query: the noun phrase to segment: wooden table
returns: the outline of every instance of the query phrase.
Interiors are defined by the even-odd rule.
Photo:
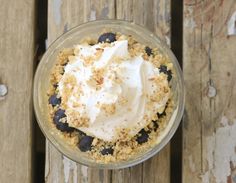
[[[47,141],[46,145],[45,181],[49,183],[75,182],[134,183],[164,183],[173,182],[196,183],[200,182],[207,183],[236,183],[236,52],[236,0],[184,0],[183,5],[183,45],[179,34],[175,33],[182,30],[176,21],[175,11],[179,10],[182,3],[179,4],[174,0],[135,0],[48,0],[48,44],[52,43],[56,38],[71,28],[84,22],[99,19],[124,19],[144,26],[159,36],[177,52],[183,67],[186,89],[186,104],[184,117],[177,136],[158,154],[144,163],[130,168],[118,170],[103,170],[93,169],[77,164],[63,156]],[[21,182],[26,183],[35,181],[39,175],[35,171],[35,137],[32,101],[32,89],[33,75],[35,68],[35,54],[37,50],[36,16],[41,16],[36,7],[39,3],[35,0],[2,1],[0,8],[0,51],[1,55],[0,66],[0,182],[6,183],[10,182]],[[176,161],[182,162],[181,167],[176,167]],[[181,60],[181,51],[183,55]]]

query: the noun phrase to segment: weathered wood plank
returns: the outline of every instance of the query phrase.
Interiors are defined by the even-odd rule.
[[[1,56],[0,63],[0,84],[3,83],[8,87],[8,94],[4,97],[0,97],[0,127],[1,131],[0,136],[0,178],[1,182],[23,182],[28,183],[32,182],[32,174],[33,170],[32,161],[32,111],[33,113],[32,104],[32,88],[33,72],[34,50],[34,40],[35,36],[34,32],[35,18],[35,0],[20,0],[18,1],[1,1],[0,12],[0,19],[1,23],[0,30],[0,52]]]
[[[50,0],[48,6],[48,38],[49,44],[59,36],[69,29],[86,21],[98,19],[102,19],[115,18],[115,0],[99,0],[101,1],[91,0],[86,1],[80,0],[76,1],[72,0],[65,1],[59,0]],[[46,157],[46,161],[45,178],[46,182],[85,182],[83,183],[92,182],[110,182],[110,177],[111,171],[107,170],[103,170],[93,169],[75,163],[62,155],[47,141]]]
[[[191,182],[195,183],[199,182],[208,183],[231,183],[236,182],[236,125],[236,118],[235,114],[236,104],[236,71],[235,53],[236,47],[236,30],[235,26],[236,14],[236,4],[235,0],[196,1],[192,0],[184,0],[184,53],[183,62],[186,87],[186,113],[184,119],[183,140],[183,182],[187,183]]]
[[[169,44],[170,44],[170,1],[158,0],[148,0],[150,1],[142,0],[128,0],[130,1],[117,0],[116,4],[117,8],[117,18],[132,21],[136,23],[144,26],[155,33],[161,38]],[[149,160],[137,166],[121,170],[117,170],[112,172],[112,178],[113,182],[121,183],[132,182],[138,183],[139,182],[161,182],[166,183],[170,182],[170,145],[168,144],[160,153]]]

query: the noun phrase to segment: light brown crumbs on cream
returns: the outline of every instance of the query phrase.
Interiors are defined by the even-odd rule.
[[[93,69],[92,72],[92,76],[94,80],[95,80],[97,85],[102,85],[104,80],[104,77],[105,69],[103,68],[99,69]]]
[[[73,63],[77,60],[77,56],[70,56],[68,57],[69,63]]]
[[[67,115],[71,117],[68,119],[70,123],[71,125],[72,123],[72,126],[77,128],[82,127],[88,127],[89,123],[89,118],[87,116],[79,114],[78,112],[72,109],[67,109],[66,113],[69,114]]]
[[[100,107],[105,113],[111,115],[115,113],[116,109],[116,105],[114,104],[101,104]]]
[[[130,135],[129,132],[130,134],[130,129],[126,129],[122,128],[123,129],[117,128],[117,131],[119,138],[120,141],[126,141],[130,139]]]
[[[70,97],[73,90],[76,84],[76,79],[73,75],[67,74],[65,78],[64,76],[63,82],[64,84],[63,91],[61,97],[61,102],[62,100],[61,104],[63,108],[67,108],[67,102],[69,98]]]
[[[112,58],[112,61],[119,64],[122,63],[123,59],[121,57],[115,56]]]
[[[88,85],[94,88],[96,88],[96,90],[100,90],[101,88],[102,83],[103,85],[104,79],[104,74],[105,70],[103,68],[99,69],[92,68],[92,76],[90,78],[87,82]]]
[[[118,84],[121,84],[123,81],[122,80],[118,75],[117,70],[116,70],[111,73],[109,73],[108,78],[109,79],[113,81]],[[109,68],[108,69],[109,71]]]
[[[101,48],[105,48],[112,47],[112,44],[104,42],[103,43],[99,43],[101,47]]]
[[[169,98],[167,107],[157,111],[161,113],[165,110],[165,115],[158,119],[158,115],[153,115],[151,120],[146,116],[144,118],[150,122],[145,128],[145,130],[150,130],[149,141],[143,144],[138,144],[136,140],[138,135],[131,138],[129,135],[129,129],[125,129],[117,130],[121,139],[116,142],[106,142],[95,137],[92,143],[92,150],[88,154],[94,161],[105,163],[126,160],[145,151],[156,144],[160,134],[166,126],[168,120],[171,116],[174,106],[173,98]],[[168,58],[161,53],[158,48],[153,48],[152,51],[153,55],[148,57],[145,51],[145,46],[137,42],[137,41],[132,35],[124,35],[120,33],[116,33],[116,38],[118,41],[123,40],[128,40],[128,49],[130,54],[130,58],[136,56],[142,56],[147,61],[152,63],[156,68],[163,64],[167,66],[168,70],[173,68],[172,62],[171,64]],[[50,80],[51,85],[47,94],[51,95],[59,91],[53,86],[60,81],[64,72],[64,67],[66,63],[73,62],[80,53],[80,50],[76,48],[70,49],[65,49],[59,53],[55,66],[53,69]],[[70,111],[65,104],[69,97],[72,89],[75,89],[74,85],[76,84],[75,78],[69,77],[64,80],[67,83],[65,91],[61,97],[62,101],[61,107],[66,110],[66,114],[71,113],[70,118],[67,118],[74,127],[87,127],[89,120],[84,114],[83,116],[77,112],[73,110]],[[162,100],[162,94],[170,92],[170,89],[160,83],[168,78],[165,74],[161,73],[159,78],[150,78],[150,82],[156,82],[160,88],[154,92],[153,96],[146,96],[150,101],[150,107],[154,101]],[[76,146],[79,141],[80,136],[77,131],[69,134],[57,131],[61,138],[76,149]],[[99,60],[105,47],[110,47],[114,44],[106,43],[99,43],[101,48],[98,48],[94,56],[85,58],[85,64],[88,66],[92,65],[96,60]],[[100,71],[94,71],[91,84],[95,86],[97,90],[103,84],[104,80],[103,73]],[[102,105],[98,102],[97,107],[101,107],[106,113],[110,115],[115,113],[116,107],[115,105]],[[113,155],[101,155],[101,149],[112,147],[114,150]],[[92,45],[97,43],[97,40],[92,38],[84,38],[82,44],[86,45]],[[58,110],[58,106],[54,107],[54,108],[49,104],[50,118],[51,124],[53,124],[53,114]],[[129,101],[124,97],[120,97],[117,102],[120,106],[124,105]],[[112,57],[112,62],[120,63],[129,58]],[[74,102],[72,107],[76,108],[85,107],[78,103]],[[153,130],[155,126],[152,121],[158,120],[158,129]],[[122,82],[121,79],[113,76],[113,82]],[[77,97],[83,94],[79,91],[79,87],[75,87],[78,88]],[[56,128],[54,124],[51,128]],[[104,33],[111,31],[105,30]],[[65,122],[64,118],[61,122]]]
[[[86,66],[90,66],[94,63],[95,59],[94,56],[89,56],[83,57],[85,56],[80,56],[81,60],[83,60],[83,65]]]
[[[127,104],[128,102],[128,100],[124,97],[119,97],[118,102],[118,104],[122,106],[123,105]]]
[[[105,49],[100,48],[96,48],[97,51],[96,51],[94,59],[96,60],[96,61],[100,59],[100,57],[101,57],[104,50]]]
[[[80,49],[76,47],[74,49],[74,55],[78,56],[80,52]],[[69,56],[69,58],[70,58],[70,57]]]

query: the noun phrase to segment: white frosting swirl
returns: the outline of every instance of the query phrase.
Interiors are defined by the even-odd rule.
[[[79,129],[89,135],[108,141],[115,141],[120,138],[122,132],[127,131],[130,138],[135,135],[150,122],[157,112],[163,110],[169,97],[169,91],[162,93],[162,97],[158,102],[154,102],[149,98],[158,94],[158,92],[162,92],[161,87],[169,88],[168,83],[166,79],[162,80],[158,68],[154,67],[152,63],[143,59],[142,55],[134,57],[130,57],[128,50],[128,43],[125,39],[124,41],[117,41],[108,46],[103,49],[103,44],[98,44],[93,46],[79,45],[75,46],[76,54],[65,67],[65,72],[59,83],[59,93],[61,96],[65,95],[65,89],[69,87],[71,91],[64,101],[62,96],[62,100],[67,105],[66,109],[67,121],[69,125]],[[75,122],[75,116],[87,117],[86,125]],[[76,81],[75,85],[71,86],[68,82],[68,77],[74,77]],[[97,58],[95,57],[96,53],[102,49],[101,55]],[[153,78],[157,79],[159,83],[155,82]],[[99,73],[97,79],[95,73]],[[87,60],[90,64],[85,64]]]

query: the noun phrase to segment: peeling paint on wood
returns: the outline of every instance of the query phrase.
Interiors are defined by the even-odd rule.
[[[228,35],[231,36],[232,35],[236,35],[236,10],[232,15],[227,24],[228,31]]]
[[[75,162],[71,160],[64,156],[63,157],[64,173],[64,179],[65,183],[69,182],[70,175],[71,176],[73,177],[72,181],[73,179],[73,183],[76,183],[78,178],[77,171],[77,167]]]
[[[188,159],[189,157],[189,165],[191,172],[195,172],[196,168],[195,169],[195,164],[194,163],[191,155],[189,155]]]
[[[231,160],[230,165],[231,173],[228,177],[229,180],[231,177],[231,182],[234,183],[236,183],[236,167],[233,163]]]
[[[211,98],[215,97],[217,92],[215,87],[213,85],[209,85],[207,91],[207,95],[210,99]]]
[[[96,20],[96,11],[95,10],[91,10],[90,15],[89,21],[90,20],[91,21]]]
[[[81,178],[82,182],[86,183],[87,181],[88,183],[88,167],[81,165]]]
[[[194,29],[196,26],[196,24],[194,20],[193,13],[193,8],[189,7],[186,11],[185,13],[185,17],[186,17],[184,20],[184,27],[191,28],[189,29]]]
[[[236,167],[236,155],[235,151],[236,143],[236,118],[233,122],[232,126],[228,124],[228,119],[224,116],[223,120],[227,120],[227,122],[222,123],[226,125],[225,126],[218,128],[214,134],[210,137],[206,137],[206,145],[208,168],[204,173],[202,176],[204,181],[205,180],[210,180],[209,174],[215,177],[215,179],[216,183],[228,182],[227,181],[227,177],[231,175],[231,166]],[[207,182],[202,182],[205,183]]]
[[[195,182],[212,183],[233,183],[234,175],[234,169],[236,162],[236,154],[235,150],[236,142],[236,117],[235,113],[236,105],[236,72],[235,74],[236,65],[235,61],[236,37],[228,35],[228,23],[233,17],[236,10],[236,4],[235,0],[195,1],[184,0],[183,56],[183,67],[186,89],[186,116],[183,120],[184,126],[188,128],[183,128],[183,183]]]
[[[108,6],[104,6],[106,7],[102,8],[101,13],[101,18],[103,19],[107,19],[109,14],[109,7]]]
[[[61,22],[61,9],[62,1],[60,0],[53,0],[53,5],[54,19],[56,24],[59,25]]]
[[[64,26],[63,34],[64,32],[65,34],[68,30],[68,25],[67,22]]]
[[[8,90],[6,85],[2,84],[0,84],[0,99],[2,99],[2,97],[3,97],[7,94]]]
[[[64,181],[67,183],[69,179],[70,167],[70,163],[64,156],[63,160],[64,170]]]

